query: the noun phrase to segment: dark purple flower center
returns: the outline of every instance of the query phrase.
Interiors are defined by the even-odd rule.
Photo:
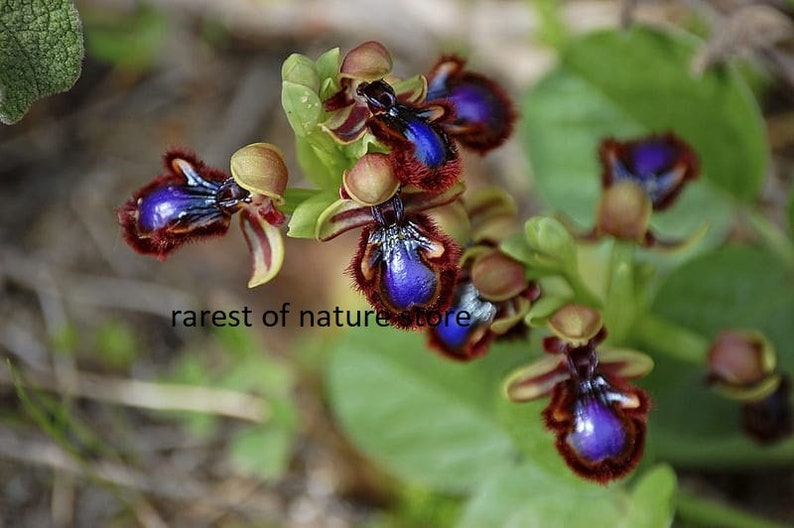
[[[470,123],[480,123],[485,124],[492,120],[494,111],[493,97],[484,87],[476,85],[471,84],[467,85],[461,85],[453,89],[449,97],[455,107],[457,118]]]

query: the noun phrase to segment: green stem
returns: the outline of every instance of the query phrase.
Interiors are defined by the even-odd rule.
[[[607,282],[607,289],[604,313],[604,321],[609,333],[610,339],[616,343],[624,343],[634,323],[639,307],[637,301],[634,254],[636,246],[633,242],[615,239],[613,243]]]
[[[780,229],[761,214],[754,210],[748,210],[747,212],[749,223],[754,229],[756,233],[763,241],[770,250],[779,256],[784,263],[789,267],[794,269],[794,244]]]
[[[784,525],[763,519],[751,514],[724,504],[693,495],[679,490],[676,497],[677,507],[677,515],[689,522],[708,527],[718,526],[722,528],[784,528]]]
[[[574,296],[573,302],[599,309],[603,306],[602,300],[586,285],[578,271],[574,270],[573,272],[564,272],[563,276],[572,290],[573,290]]]
[[[647,313],[635,321],[632,331],[632,337],[637,340],[639,346],[659,352],[679,360],[696,365],[705,367],[706,354],[709,347],[709,342],[698,334],[665,320]]]

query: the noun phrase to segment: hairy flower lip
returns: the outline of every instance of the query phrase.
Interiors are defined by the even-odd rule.
[[[222,236],[227,232],[232,214],[237,211],[242,201],[247,195],[247,191],[231,189],[227,184],[231,177],[220,170],[208,167],[191,152],[181,149],[171,149],[163,156],[163,163],[167,171],[136,191],[129,200],[116,210],[124,240],[138,253],[152,255],[163,261],[173,251],[187,243],[216,236]]]
[[[355,286],[362,292],[373,307],[392,316],[389,322],[396,327],[409,329],[417,327],[423,314],[434,312],[443,313],[450,305],[458,272],[459,247],[451,238],[440,232],[423,214],[403,217],[395,211],[397,217],[385,224],[372,223],[361,231],[358,249],[347,271],[353,277]]]
[[[644,449],[646,430],[645,422],[651,404],[644,391],[621,383],[617,380],[596,374],[592,379],[581,381],[568,380],[555,384],[549,404],[543,412],[543,417],[547,427],[556,434],[555,445],[569,467],[581,477],[602,484],[621,478],[630,472],[638,465]],[[600,410],[595,413],[581,410],[579,406],[594,406]]]
[[[465,59],[455,55],[447,55],[441,57],[427,75],[428,83],[427,102],[447,101],[454,108],[454,118],[443,123],[443,128],[465,147],[481,154],[481,155],[499,146],[512,134],[516,115],[514,106],[502,87],[491,79],[481,74],[465,70]]]

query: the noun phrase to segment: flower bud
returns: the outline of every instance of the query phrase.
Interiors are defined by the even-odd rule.
[[[254,143],[241,148],[233,154],[230,161],[232,177],[243,188],[253,193],[269,197],[277,206],[284,203],[284,193],[288,179],[288,171],[279,148],[267,143]]]
[[[597,210],[596,230],[598,234],[607,234],[619,239],[632,240],[639,244],[645,244],[649,227],[650,218],[652,211],[652,204],[642,187],[631,181],[622,181],[606,189],[601,196]]]
[[[392,68],[393,64],[392,56],[387,48],[381,43],[374,41],[368,41],[349,51],[345,56],[340,67],[340,77],[345,78],[350,78],[362,81],[374,81],[383,78],[388,75]]]
[[[300,54],[294,53],[287,58],[282,66],[282,80],[306,87],[316,93],[319,89],[320,85],[319,75],[315,64],[312,60],[305,56]]]
[[[351,169],[345,171],[343,175],[343,186],[350,198],[362,205],[369,206],[381,204],[392,197],[399,190],[400,183],[396,176],[389,155],[380,153],[369,153],[360,158]]]
[[[474,286],[483,298],[495,302],[504,301],[518,295],[528,287],[528,282],[525,276],[525,270],[523,264],[505,255],[497,250],[491,250],[477,256],[472,264],[471,279]]]
[[[548,326],[556,336],[571,347],[582,347],[597,336],[602,331],[603,323],[600,312],[588,306],[573,304],[568,304],[556,312],[548,319]]]
[[[709,350],[707,359],[708,383],[716,388],[730,398],[746,401],[758,401],[770,395],[780,383],[780,376],[774,372],[776,364],[776,355],[773,345],[759,332],[744,330],[724,330],[716,337]]]

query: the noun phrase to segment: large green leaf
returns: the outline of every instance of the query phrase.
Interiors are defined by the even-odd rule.
[[[479,488],[466,507],[457,528],[564,528],[577,526],[608,526],[618,528],[662,528],[670,525],[673,513],[671,502],[675,486],[675,476],[669,468],[663,467],[654,468],[644,475],[630,495],[623,487],[615,485],[604,487],[582,481],[570,482],[532,466],[521,465],[496,474]]]
[[[723,328],[749,328],[761,330],[776,347],[781,370],[794,372],[794,351],[790,345],[794,340],[794,274],[772,254],[751,247],[727,247],[692,260],[669,275],[658,291],[651,308],[653,313],[710,340]],[[789,440],[772,448],[758,447],[739,432],[739,404],[718,395],[704,385],[706,350],[702,350],[704,366],[684,364],[661,353],[655,354],[656,368],[646,381],[655,401],[649,438],[659,456],[681,465],[756,465],[775,460],[794,460],[794,440]],[[650,341],[644,344],[652,353],[654,347],[664,348],[664,343]]]
[[[36,99],[67,90],[75,83],[80,73],[83,54],[83,41],[80,21],[76,10],[70,0],[0,0],[0,121],[6,124],[14,123],[21,118]]]
[[[550,206],[566,213],[584,226],[592,225],[599,189],[600,168],[597,151],[600,140],[608,135],[623,139],[645,134],[673,130],[693,145],[701,160],[704,178],[691,185],[671,211],[653,218],[661,236],[684,236],[706,221],[712,225],[715,236],[724,230],[731,210],[728,195],[750,201],[757,195],[767,162],[767,151],[760,112],[741,78],[729,68],[710,72],[698,79],[689,72],[689,62],[697,43],[693,38],[677,33],[663,33],[639,26],[626,32],[607,31],[592,34],[571,42],[561,59],[561,64],[529,93],[523,104],[525,118],[522,127],[538,189]]]
[[[488,362],[471,365],[456,364],[442,359],[427,349],[423,335],[378,328],[372,328],[352,334],[336,346],[328,373],[328,383],[332,406],[346,432],[363,451],[394,474],[409,481],[441,490],[459,492],[470,490],[495,471],[508,466],[517,455],[514,443],[497,421],[493,404],[499,389],[499,380],[508,367]]]

